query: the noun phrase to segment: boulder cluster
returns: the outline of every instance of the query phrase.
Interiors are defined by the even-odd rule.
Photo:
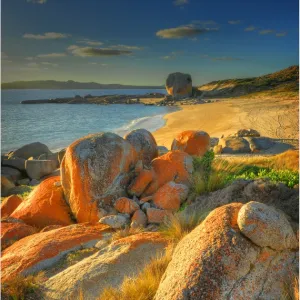
[[[30,275],[46,269],[51,274],[43,285],[42,294],[45,299],[97,299],[106,287],[119,288],[126,277],[134,277],[153,259],[165,254],[170,242],[159,232],[154,232],[159,224],[179,210],[188,197],[192,182],[192,175],[194,171],[193,158],[202,156],[219,142],[205,132],[188,130],[180,133],[174,139],[170,150],[157,144],[152,134],[145,129],[137,129],[122,137],[110,132],[92,134],[75,141],[63,151],[53,154],[45,145],[38,143],[27,145],[2,158],[2,164],[21,173],[17,176],[6,170],[2,173],[2,185],[8,183],[2,191],[8,196],[1,203],[2,284],[7,282],[19,275]],[[179,242],[173,252],[172,258],[161,280],[154,299],[281,299],[285,286],[298,274],[298,206],[299,199],[298,192],[281,184],[274,184],[264,180],[249,181],[238,180],[225,188],[200,196],[181,213],[191,217],[194,212],[211,211],[205,220]],[[57,270],[55,264],[71,252],[92,247],[95,253],[62,270]],[[23,199],[16,191],[20,186],[20,180],[27,179],[27,185],[35,178],[40,183]],[[113,240],[116,230],[132,230],[135,234]],[[31,177],[30,161],[42,168],[36,168],[37,178]],[[255,132],[242,133],[228,138],[239,139],[250,133],[253,138],[259,138]],[[49,170],[41,162],[57,162]],[[59,165],[59,172],[52,172]]]

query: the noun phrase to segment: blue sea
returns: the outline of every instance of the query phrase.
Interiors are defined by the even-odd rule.
[[[29,105],[19,104],[23,100],[32,100],[74,96],[79,95],[83,96],[89,94],[94,96],[116,94],[127,94],[131,95],[155,92],[165,93],[164,89],[159,90],[131,89],[121,90],[116,90],[2,90],[1,95],[1,153],[5,153],[32,142],[40,142],[46,144],[52,151],[56,151],[67,146],[75,140],[88,134],[106,131],[114,132],[122,136],[133,129],[144,128],[152,132],[163,126],[165,122],[163,118],[164,115],[174,110],[174,108],[151,106],[145,106],[141,104],[133,105],[106,105],[84,104],[80,105],[62,104],[41,104]]]

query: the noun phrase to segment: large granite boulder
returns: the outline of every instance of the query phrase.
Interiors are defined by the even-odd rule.
[[[22,176],[21,172],[17,169],[10,167],[3,167],[5,166],[1,167],[1,176],[3,176],[5,177],[12,182],[15,183],[20,179],[22,178]]]
[[[238,300],[247,299],[280,299],[284,296],[285,288],[298,273],[298,252],[287,245],[280,251],[274,250],[260,243],[254,243],[241,229],[237,220],[246,218],[249,224],[257,224],[257,231],[264,230],[264,221],[269,226],[268,220],[258,215],[248,213],[246,217],[242,216],[247,210],[242,209],[244,204],[238,203],[232,203],[216,209],[207,216],[206,220],[180,241],[175,250],[171,261],[161,281],[154,299],[174,300],[197,299],[215,300],[232,299]],[[274,243],[280,243],[280,235],[273,236]],[[295,235],[291,239],[296,240]],[[285,221],[285,226],[289,226]]]
[[[273,140],[273,139],[266,137],[250,137],[246,138],[249,143],[250,148],[252,152],[258,152],[269,149],[275,145],[275,143]]]
[[[1,203],[1,218],[8,217],[12,214],[15,209],[22,203],[22,198],[17,195],[11,195],[3,200]]]
[[[15,168],[19,170],[20,171],[24,171],[25,169],[25,161],[27,161],[23,158],[14,157],[16,158],[8,159],[4,159],[1,161],[1,165],[3,166]]]
[[[68,225],[73,223],[70,217],[70,209],[64,200],[63,191],[61,186],[59,177],[52,177],[45,180],[34,189],[29,195],[14,211],[11,215],[11,217],[17,218],[22,220],[26,223],[30,225],[34,226],[40,229],[50,225]]]
[[[299,218],[299,190],[295,189],[291,189],[282,183],[273,183],[267,179],[249,180],[240,179],[235,181],[231,184],[224,188],[196,198],[194,203],[188,206],[184,212],[191,215],[195,211],[210,211],[218,207],[234,202],[246,203],[253,201],[263,203],[269,206],[272,206],[283,211],[287,215],[293,219],[291,220],[298,222]]]
[[[15,187],[15,186],[14,182],[9,179],[5,176],[1,175],[1,196],[4,197],[9,195],[9,191],[13,188]]]
[[[62,299],[77,299],[80,293],[83,299],[91,300],[94,299],[101,299],[102,291],[106,288],[111,287],[116,288],[120,287],[126,277],[134,277],[153,259],[160,255],[164,255],[167,242],[159,233],[153,233],[147,232],[126,237],[113,242],[108,246],[104,248],[87,258],[68,268],[56,275],[50,278],[44,285],[43,289],[45,299],[59,300]]]
[[[176,98],[183,97],[187,97],[192,95],[192,80],[191,75],[178,72],[174,73],[172,73],[168,75],[166,82],[166,89],[169,95],[171,95]]]
[[[137,154],[132,145],[121,137],[113,133],[100,133],[88,135],[72,143],[67,149],[61,165],[61,176],[63,188],[66,200],[70,207],[73,214],[78,222],[90,222],[97,223],[102,216],[100,210],[101,208],[109,210],[114,206],[116,200],[121,197],[127,196],[126,189],[130,180],[134,174],[134,170],[137,159]]]
[[[144,129],[136,129],[127,134],[124,138],[126,140],[133,146],[137,153],[138,157],[138,159],[142,160],[143,164],[147,166],[149,166],[152,160],[158,156],[157,145],[155,140],[152,134],[148,131]]]
[[[17,275],[26,275],[38,272],[51,266],[60,260],[63,256],[72,251],[93,246],[101,239],[104,233],[112,231],[105,225],[76,224],[49,231],[43,232],[28,236],[16,242],[2,252],[1,263],[2,270],[1,275],[2,283],[15,277]]]
[[[171,148],[171,150],[178,150],[183,151],[191,155],[199,156],[203,156],[209,149],[210,147],[210,137],[206,132],[202,131],[191,130],[187,130],[182,132],[176,136],[176,137],[173,141]]]
[[[26,160],[25,164],[25,168],[28,176],[32,179],[34,179],[38,180],[44,176],[51,174],[57,167],[57,162],[54,160]]]
[[[25,159],[27,159],[31,157],[38,157],[43,154],[45,153],[47,154],[51,154],[51,152],[47,146],[46,145],[39,142],[34,142],[36,143],[32,143],[25,145],[22,147],[14,151],[9,154],[9,159],[17,157]]]
[[[244,138],[240,137],[227,137],[225,138],[220,138],[218,145],[221,145],[222,147],[222,153],[227,154],[249,153],[251,152],[250,146],[248,141]]]

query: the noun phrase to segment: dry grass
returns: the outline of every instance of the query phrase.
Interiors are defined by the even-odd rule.
[[[286,283],[284,287],[284,291],[283,295],[282,300],[299,300],[299,279],[297,276],[293,275],[292,278],[289,283]]]
[[[179,213],[176,214],[166,219],[162,225],[160,227],[160,231],[164,237],[172,241],[173,244],[177,244],[182,238],[190,232],[203,221],[208,214],[210,212],[206,211],[208,212],[195,213],[191,215],[189,215],[183,212]]]
[[[127,226],[123,229],[116,231],[112,236],[110,240],[110,242],[112,242],[123,238],[129,236],[143,232],[145,230],[142,228],[131,228]]]
[[[14,278],[2,284],[1,289],[1,299],[8,299],[19,300],[28,299],[35,300],[42,299],[39,292],[39,288],[46,279],[44,274],[45,273],[41,272],[35,275],[30,275],[25,277],[20,275],[18,275]]]
[[[266,157],[268,156],[262,157],[249,157],[245,158],[245,157],[241,158],[239,157],[227,159],[228,158],[219,159],[225,161],[230,163],[231,168],[236,170],[246,165],[254,165],[259,167],[263,167],[270,168],[277,170],[286,170],[286,169],[294,171],[299,171],[299,152],[296,150],[290,150],[274,156]]]
[[[155,295],[161,279],[170,261],[172,256],[173,248],[171,247],[166,250],[165,255],[159,256],[152,260],[136,278],[132,278],[126,277],[119,289],[110,287],[111,288],[106,288],[98,299],[99,300],[152,300]]]

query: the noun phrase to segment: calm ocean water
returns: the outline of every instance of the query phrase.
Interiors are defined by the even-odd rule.
[[[19,103],[23,100],[31,100],[73,96],[77,94],[83,96],[87,94],[96,95],[121,94],[143,94],[151,92],[158,92],[165,93],[165,90],[160,90],[3,90],[1,93],[1,111],[2,115],[1,126],[1,153],[16,149],[26,144],[38,141],[45,144],[53,151],[66,147],[75,140],[88,134],[104,131],[112,131],[122,136],[128,131],[139,128],[145,128],[152,132],[164,125],[163,116],[175,109],[164,107],[137,105],[102,105],[84,104],[80,105],[60,104],[47,104],[25,105]]]

